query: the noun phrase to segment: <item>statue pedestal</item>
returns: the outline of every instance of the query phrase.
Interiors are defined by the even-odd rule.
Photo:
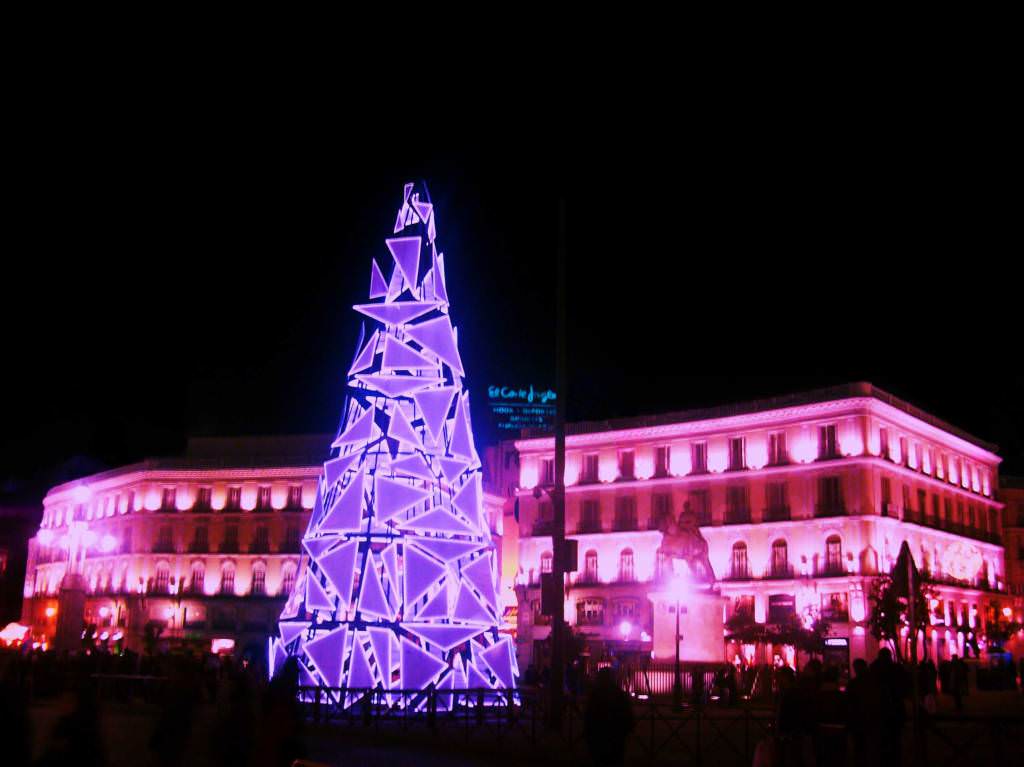
[[[85,578],[79,574],[69,573],[64,576],[58,595],[58,608],[56,632],[54,638],[54,649],[59,652],[74,652],[82,649],[82,636],[86,589]]]
[[[675,594],[668,585],[647,595],[653,604],[653,656],[656,661],[675,661],[676,613],[677,600],[680,608],[679,623],[680,642],[679,646],[680,658],[684,661],[719,662],[724,660],[724,642],[723,617],[725,598],[706,587],[690,585],[683,593]]]

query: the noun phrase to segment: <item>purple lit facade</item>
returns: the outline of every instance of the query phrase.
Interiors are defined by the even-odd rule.
[[[305,556],[300,582],[280,615],[279,630],[270,647],[271,667],[277,667],[289,656],[299,657],[300,684],[335,688],[419,691],[431,686],[439,690],[513,687],[518,673],[512,638],[500,633],[499,562],[484,507],[481,465],[474,442],[456,332],[450,317],[443,255],[437,251],[434,209],[424,186],[407,184],[391,238],[386,239],[382,251],[391,262],[390,277],[372,260],[368,303],[353,307],[372,322],[350,369],[343,427],[331,445],[336,454],[323,465],[312,515],[302,540]],[[442,694],[440,706],[451,705]]]
[[[578,543],[578,563],[568,579],[565,610],[568,622],[586,638],[595,657],[609,650],[626,657],[650,657],[659,620],[649,594],[662,579],[660,518],[688,509],[697,516],[725,606],[724,621],[744,610],[758,623],[777,623],[794,613],[808,621],[820,615],[831,623],[832,647],[844,648],[848,658],[874,658],[878,647],[867,628],[870,588],[879,573],[890,571],[903,541],[908,543],[931,595],[929,624],[924,641],[932,658],[945,659],[975,642],[984,655],[986,628],[1004,615],[1009,602],[1000,519],[1003,504],[996,499],[999,458],[993,447],[865,383],[771,400],[641,419],[569,425],[566,464],[566,529]],[[533,488],[554,483],[553,439],[540,437],[515,442],[520,455],[517,646],[520,663],[542,662],[550,626],[540,611],[540,575],[551,567],[551,505]],[[720,660],[751,662],[794,662],[792,648],[723,643]],[[680,647],[685,660],[689,648],[685,637]]]

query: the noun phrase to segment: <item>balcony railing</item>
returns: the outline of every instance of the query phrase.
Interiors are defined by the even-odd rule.
[[[200,542],[194,541],[189,544],[188,553],[209,553],[209,546],[208,542]]]
[[[724,524],[728,525],[739,524],[749,524],[751,521],[751,513],[749,508],[745,509],[727,509],[724,520]]]
[[[218,553],[226,554],[230,553],[235,554],[239,553],[239,545],[237,541],[223,541],[218,548]]]
[[[536,520],[533,524],[530,533],[533,536],[545,536],[552,535],[554,531],[554,524],[553,520]]]
[[[765,508],[763,517],[765,522],[771,522],[790,521],[792,517],[790,509],[788,506],[780,506],[776,507]]]
[[[159,541],[154,544],[152,551],[154,553],[174,553],[175,550],[173,542],[167,541]]]
[[[635,531],[639,530],[638,522],[635,516],[628,516],[618,517],[618,516],[614,519],[613,526],[613,530],[617,532],[630,531]]]
[[[795,572],[792,565],[788,564],[779,564],[770,566],[765,573],[765,579],[791,579],[795,577]]]
[[[599,519],[593,520],[588,520],[581,520],[577,526],[576,533],[579,534],[593,534],[603,532],[603,528]]]
[[[830,577],[845,576],[849,574],[845,564],[841,563],[826,563],[816,567],[814,573],[815,577]]]
[[[249,546],[248,553],[259,554],[265,554],[269,553],[270,549],[269,543],[264,541],[254,541]]]
[[[724,579],[732,581],[749,580],[751,579],[750,572],[748,567],[735,567],[730,570],[728,574]]]

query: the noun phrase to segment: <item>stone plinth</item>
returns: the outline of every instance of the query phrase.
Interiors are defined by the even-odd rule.
[[[667,586],[663,589],[649,593],[648,597],[653,604],[653,654],[656,661],[675,661],[676,600],[681,608],[679,621],[680,643],[680,657],[682,661],[719,662],[724,660],[723,606],[726,600],[718,593],[707,587],[690,586],[678,595]]]

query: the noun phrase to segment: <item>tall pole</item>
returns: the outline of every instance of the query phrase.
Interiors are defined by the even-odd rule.
[[[560,198],[559,204],[558,236],[556,262],[556,405],[555,428],[555,476],[552,496],[553,504],[553,576],[555,593],[557,597],[552,626],[552,656],[550,698],[552,727],[561,728],[563,701],[563,681],[565,666],[564,583],[566,567],[565,556],[565,490],[564,485],[565,463],[565,428],[567,388],[566,379],[565,248],[565,202]]]
[[[680,660],[680,601],[677,596],[675,604],[675,658],[673,688],[673,701],[676,708],[682,707],[682,690]]]

